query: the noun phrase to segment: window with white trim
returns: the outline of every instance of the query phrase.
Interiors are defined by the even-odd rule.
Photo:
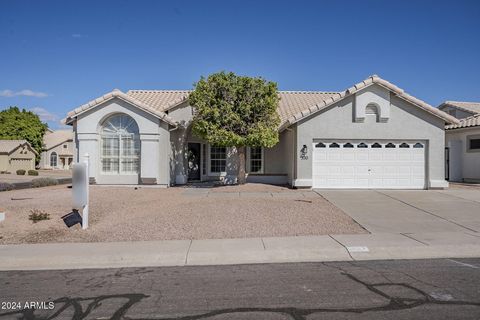
[[[50,155],[50,167],[57,167],[57,158],[58,160],[57,154],[56,152],[52,152]]]
[[[213,173],[219,173],[226,172],[226,147],[210,146],[210,172]]]
[[[249,147],[247,153],[247,171],[250,173],[263,173],[264,165],[263,147]]]
[[[101,156],[102,172],[106,174],[138,174],[139,170],[140,152],[140,143],[138,126],[133,118],[127,115],[122,114],[118,114],[107,119],[102,126],[101,135]]]

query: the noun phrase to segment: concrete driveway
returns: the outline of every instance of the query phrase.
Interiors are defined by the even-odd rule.
[[[480,232],[480,188],[451,188],[453,189],[435,191],[431,190],[315,190],[322,196],[345,212],[369,231],[373,233],[413,233],[436,232],[462,232],[475,233]]]

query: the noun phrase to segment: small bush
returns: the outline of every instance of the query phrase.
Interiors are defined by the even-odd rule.
[[[28,175],[33,176],[38,176],[39,172],[38,174],[38,171],[34,170],[28,170]]]
[[[20,169],[16,171],[16,174],[19,175],[25,175],[26,171],[27,170]]]
[[[37,178],[32,180],[32,187],[36,188],[37,187],[43,187],[47,186],[56,185],[58,184],[58,181],[55,179],[48,177],[43,177],[41,178]]]
[[[33,223],[37,223],[39,221],[46,220],[50,220],[50,214],[38,209],[34,209],[30,210],[31,214],[29,216],[29,221],[30,219]]]
[[[12,184],[4,182],[1,182],[0,185],[0,192],[3,191],[9,191],[14,189],[14,186]]]
[[[10,172],[8,171],[0,171],[0,174],[10,174]]]

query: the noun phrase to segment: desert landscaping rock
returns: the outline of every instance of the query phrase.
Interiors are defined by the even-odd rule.
[[[27,243],[121,241],[203,239],[264,237],[367,233],[364,229],[339,209],[320,196],[313,193],[280,187],[249,184],[242,186],[215,187],[193,196],[190,188],[147,188],[90,186],[90,228],[85,231],[78,225],[68,229],[60,218],[71,211],[71,189],[66,186],[56,186],[37,189],[17,190],[0,193],[0,201],[9,218],[0,224],[0,244]],[[31,209],[42,210],[50,214],[51,220],[41,221],[35,224],[27,219]],[[288,196],[248,197],[237,196],[242,193],[281,193]],[[220,195],[229,192],[236,194],[228,196]],[[25,200],[11,200],[21,198]]]

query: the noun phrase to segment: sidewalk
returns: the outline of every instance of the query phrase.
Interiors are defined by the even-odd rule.
[[[480,257],[480,233],[470,232],[437,232],[433,233],[414,233],[408,234],[386,233],[349,235],[313,236],[271,238],[153,241],[127,242],[30,244],[0,246],[0,270],[68,269],[161,266],[182,266],[269,263],[337,261],[396,259],[451,258]]]

